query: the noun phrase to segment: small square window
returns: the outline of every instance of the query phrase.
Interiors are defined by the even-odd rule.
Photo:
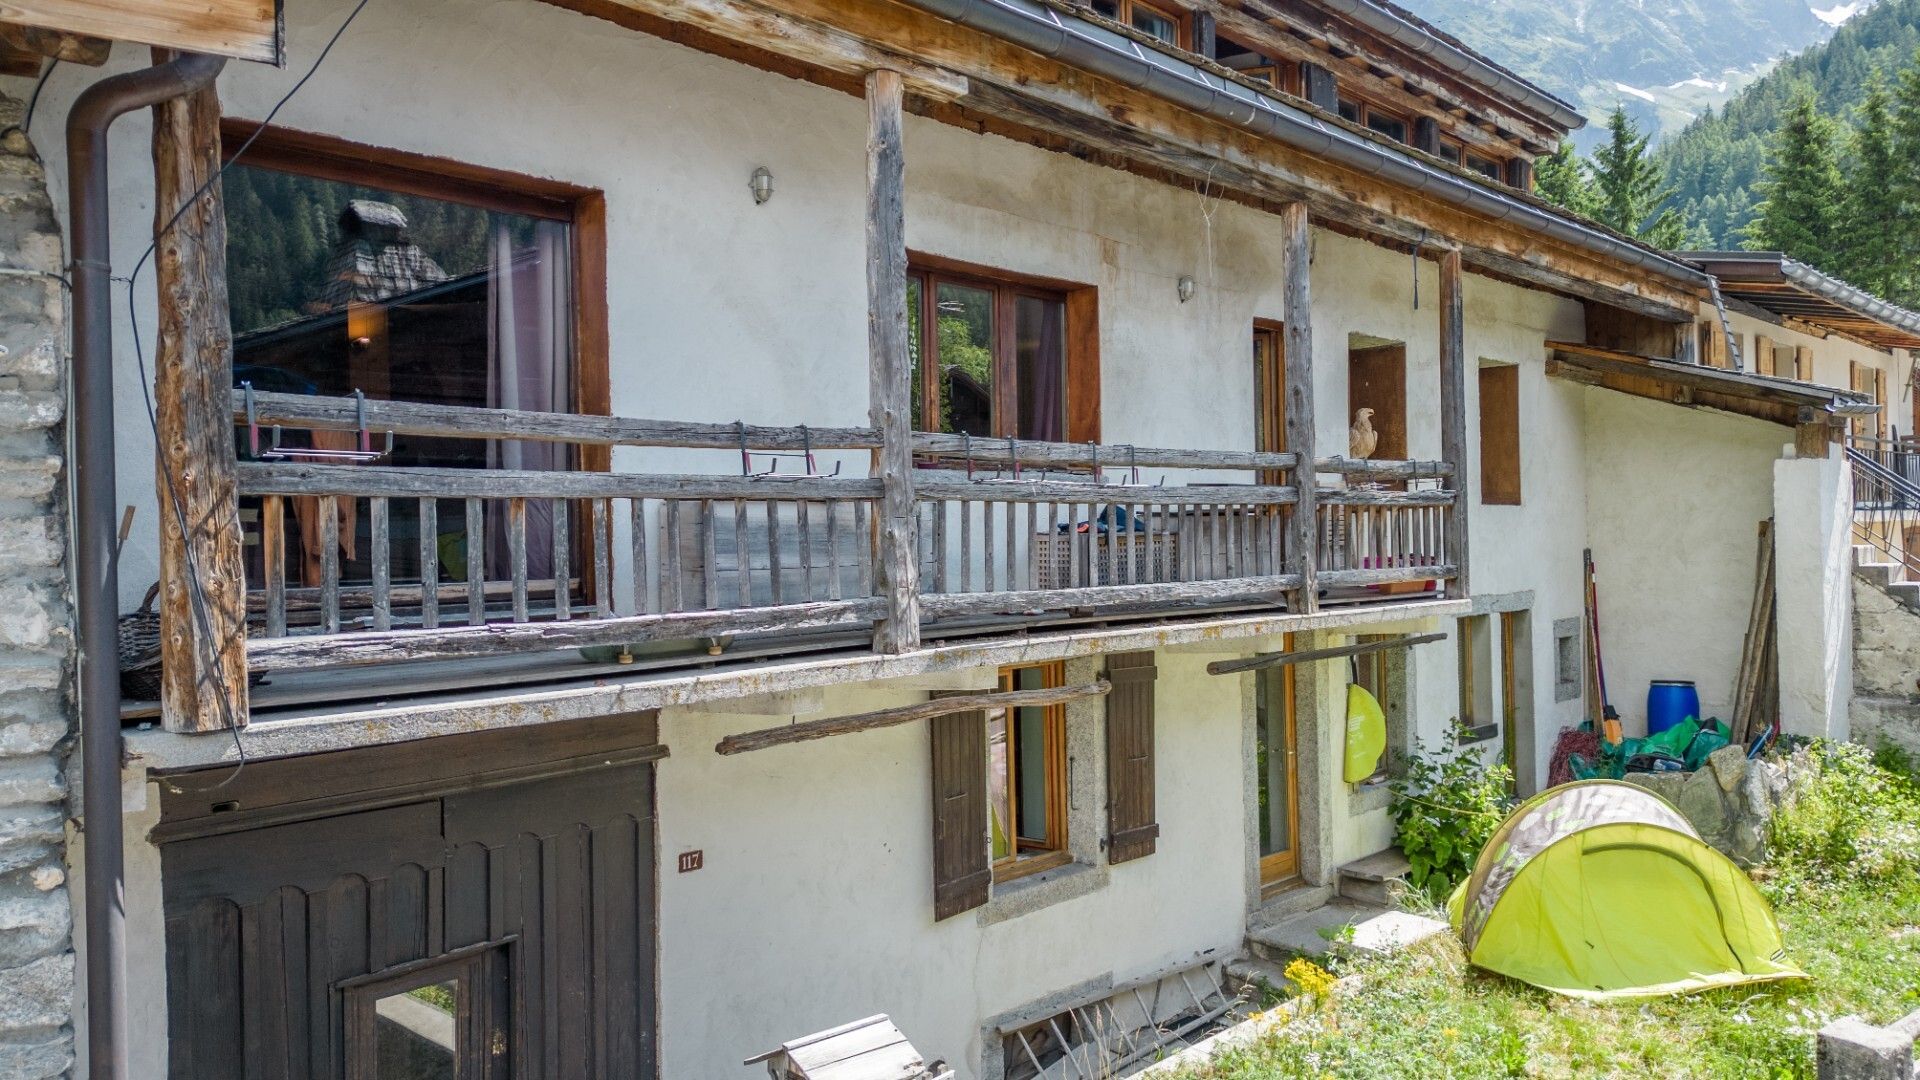
[[[1357,124],[1361,122],[1362,114],[1362,106],[1357,102],[1341,98],[1338,102],[1338,112],[1341,118],[1350,122]]]
[[[1465,158],[1465,167],[1490,179],[1497,181],[1502,181],[1502,166],[1500,162],[1476,155],[1468,154]]]
[[[1408,123],[1403,119],[1371,109],[1368,109],[1367,126],[1375,132],[1393,140],[1403,143],[1408,142]]]
[[[502,1075],[510,1060],[511,1007],[508,984],[509,962],[504,944],[471,947],[440,959],[408,964],[338,984],[344,1006],[347,1080],[441,1080],[445,1078]]]
[[[1584,640],[1581,617],[1571,617],[1555,620],[1553,626],[1555,674],[1555,702],[1578,701],[1583,695],[1584,675]]]

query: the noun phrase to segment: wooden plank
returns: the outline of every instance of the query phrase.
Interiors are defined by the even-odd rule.
[[[587,472],[374,466],[343,467],[326,464],[241,462],[237,467],[242,495],[333,495],[510,499],[650,498],[654,499],[873,498],[882,494],[880,480],[825,478],[777,481],[722,474],[662,475]]]
[[[279,5],[271,0],[8,0],[0,12],[10,22],[95,38],[124,41],[280,65],[284,60]]]
[[[284,512],[284,499],[273,495],[262,500],[262,554],[265,583],[265,632],[268,637],[285,636],[287,626],[286,559]]]
[[[989,485],[947,481],[917,483],[915,493],[921,500],[958,502],[964,507],[984,501],[1025,502],[1079,501],[1094,505],[1111,505],[1134,501],[1166,506],[1216,505],[1224,498],[1250,505],[1290,505],[1298,499],[1299,493],[1294,486],[1238,485],[1234,484],[1136,487],[1060,481],[1028,482]]]
[[[1131,606],[1148,607],[1180,603],[1207,604],[1241,603],[1279,605],[1286,591],[1298,587],[1298,578],[1291,574],[1268,576],[1138,584],[1113,584],[1073,588],[1017,590],[998,593],[936,593],[923,596],[921,606],[926,618],[994,614],[1023,615],[1040,611],[1115,608]]]
[[[373,629],[382,631],[391,629],[392,622],[391,599],[391,557],[389,527],[389,501],[383,497],[370,498],[371,587],[372,591]]]
[[[1440,409],[1442,456],[1457,466],[1454,482],[1456,501],[1453,512],[1446,519],[1448,558],[1457,565],[1451,593],[1470,595],[1467,509],[1471,503],[1465,464],[1469,460],[1466,394],[1466,359],[1464,346],[1463,271],[1460,253],[1448,252],[1440,260]]]
[[[439,620],[438,600],[439,596],[438,500],[434,498],[420,499],[418,514],[418,543],[422,585],[421,596],[421,610],[422,626],[427,629],[436,628]]]
[[[1451,477],[1455,471],[1453,463],[1441,461],[1396,461],[1375,459],[1357,460],[1337,456],[1319,458],[1315,466],[1317,473],[1328,473],[1369,480],[1382,480]]]
[[[444,627],[434,632],[410,631],[331,633],[251,642],[249,662],[254,671],[357,666],[417,660],[437,660],[559,650],[660,640],[683,640],[709,636],[760,634],[857,625],[868,621],[884,611],[879,597],[762,608],[680,612],[599,620]]]
[[[796,723],[780,727],[727,736],[715,745],[716,754],[729,755],[849,733],[888,727],[965,712],[1055,705],[1110,693],[1112,686],[1106,679],[1087,684],[1052,688],[953,695],[915,704],[840,717]]]
[[[1316,495],[1317,502],[1324,506],[1358,506],[1387,507],[1436,506],[1453,505],[1457,499],[1457,493],[1449,489],[1418,489],[1409,491],[1333,488],[1320,490]]]
[[[1311,298],[1311,224],[1305,203],[1289,203],[1282,212],[1284,338],[1285,444],[1306,459],[1314,459],[1317,445],[1314,421]],[[1313,476],[1295,474],[1296,500],[1287,520],[1287,572],[1299,580],[1291,610],[1307,614],[1318,608],[1316,577],[1317,485]]]
[[[1445,640],[1448,635],[1443,633],[1431,633],[1417,636],[1398,637],[1383,641],[1359,642],[1350,645],[1303,651],[1262,654],[1254,657],[1212,662],[1207,665],[1208,674],[1225,675],[1266,668],[1358,656]]]
[[[570,563],[572,551],[571,535],[570,503],[565,500],[555,500],[551,506],[551,550],[550,559],[553,572],[553,617],[561,622],[571,618],[571,596]]]
[[[600,618],[610,617],[614,614],[612,600],[611,512],[610,500],[593,500],[591,504],[591,538],[595,615]]]
[[[648,613],[653,609],[648,587],[649,577],[649,567],[647,559],[647,518],[644,499],[632,499],[630,503],[630,540],[632,564],[632,599],[631,614],[639,615]]]
[[[910,412],[911,378],[906,302],[905,171],[902,124],[903,80],[900,71],[883,68],[867,73],[865,91],[868,107],[866,226],[867,297],[869,316],[869,424],[881,433],[879,543],[875,573],[877,592],[887,600],[887,614],[876,629],[875,648],[884,653],[902,653],[919,647],[919,573]]]
[[[1297,464],[1298,456],[1292,453],[1140,447],[1121,444],[1090,446],[1085,443],[1059,443],[1032,441],[989,440],[937,433],[915,432],[912,437],[915,456],[958,462],[970,457],[978,465],[1018,464],[1043,467],[1092,466],[1096,460],[1111,468],[1116,462],[1143,467],[1227,469],[1291,469]]]
[[[1348,587],[1430,580],[1444,581],[1458,577],[1458,568],[1450,559],[1446,561],[1423,565],[1341,569],[1322,572],[1320,580],[1323,587]]]
[[[365,401],[366,423],[372,431],[432,437],[557,442],[585,446],[630,446],[738,450],[743,438],[752,450],[797,451],[810,444],[814,450],[878,448],[880,439],[874,428],[782,427],[644,419],[370,400]],[[257,423],[324,430],[358,431],[359,423],[354,399],[255,391],[253,397]],[[244,390],[232,390],[231,401],[235,422],[246,422]]]
[[[93,37],[42,27],[0,22],[0,46],[36,57],[48,57],[62,62],[86,66],[102,66],[109,56],[111,41],[103,37]],[[37,74],[40,66],[36,61],[31,74]]]
[[[528,593],[527,511],[525,498],[509,499],[507,539],[512,585],[512,616],[515,623],[526,623],[529,614]]]
[[[247,724],[248,687],[245,669],[245,559],[238,515],[232,429],[225,411],[232,369],[232,336],[227,310],[226,223],[220,184],[201,189],[217,174],[219,100],[214,86],[155,106],[151,143],[155,182],[155,278],[159,315],[154,380],[158,449],[161,671],[160,700],[163,727],[176,732],[208,731]],[[67,4],[7,6],[7,17],[64,30],[82,28],[32,19],[35,10],[63,11]],[[123,16],[137,23],[141,6],[135,2]],[[174,221],[174,214],[197,193],[196,202]],[[156,51],[157,63],[172,55]]]

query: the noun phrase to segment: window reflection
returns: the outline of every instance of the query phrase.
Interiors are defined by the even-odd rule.
[[[377,1043],[375,1077],[379,1080],[455,1080],[460,1076],[456,1052],[459,990],[458,980],[448,980],[379,998],[374,1004]]]

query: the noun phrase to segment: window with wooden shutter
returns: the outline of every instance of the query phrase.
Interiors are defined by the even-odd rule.
[[[1107,699],[1107,738],[1109,861],[1116,864],[1154,854],[1159,833],[1155,809],[1154,690],[1156,672],[1154,652],[1112,654],[1107,660],[1108,678],[1113,687]]]
[[[979,710],[933,718],[930,722],[932,760],[933,845],[935,920],[942,920],[987,903],[992,876],[986,825],[988,817],[986,716]]]

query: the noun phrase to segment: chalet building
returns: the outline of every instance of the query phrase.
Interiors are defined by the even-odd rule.
[[[1267,927],[1365,890],[1363,861],[1391,847],[1387,776],[1422,746],[1511,760],[1522,793],[1544,786],[1555,734],[1595,714],[1584,555],[1596,566],[1610,699],[1637,734],[1652,679],[1692,679],[1711,716],[1759,706],[1792,734],[1846,736],[1853,492],[1845,429],[1888,425],[1920,320],[1775,259],[1660,253],[1533,197],[1530,163],[1583,121],[1569,106],[1401,10],[1374,0],[498,0],[287,0],[276,20],[245,4],[136,0],[122,21],[70,0],[35,0],[0,83],[1,231],[17,241],[0,281],[0,690],[19,703],[0,746],[0,900],[27,930],[0,929],[1,1059],[19,1076],[721,1078],[793,1038],[880,1013],[964,1078],[1028,1077],[1114,1026],[1219,1016],[1218,967]],[[1777,599],[1773,682],[1746,677],[1757,546],[1770,519]],[[1389,747],[1371,776],[1344,775],[1347,690],[1356,681],[1385,705]],[[42,52],[66,57],[35,94]]]

